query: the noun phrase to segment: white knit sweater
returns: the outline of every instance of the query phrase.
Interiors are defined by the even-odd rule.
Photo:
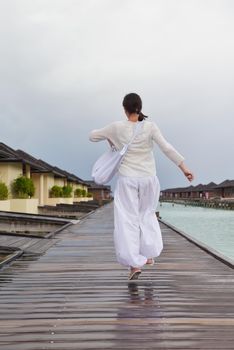
[[[149,121],[143,121],[143,126],[129,147],[125,157],[120,167],[119,171],[120,175],[138,177],[152,176],[156,174],[156,168],[153,151],[154,143],[155,142],[166,156],[178,166],[184,159],[184,158],[171,144],[166,141],[157,125],[153,122]],[[108,139],[113,143],[118,150],[122,149],[123,146],[129,142],[133,134],[136,123],[128,120],[120,121],[114,122],[101,129],[95,130],[92,131],[89,136],[90,141],[94,141],[95,142]]]

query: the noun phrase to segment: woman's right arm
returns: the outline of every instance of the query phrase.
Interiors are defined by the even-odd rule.
[[[97,142],[103,140],[108,140],[112,138],[112,134],[113,126],[114,125],[110,124],[105,127],[100,129],[98,129],[92,130],[89,135],[89,140],[95,142]]]

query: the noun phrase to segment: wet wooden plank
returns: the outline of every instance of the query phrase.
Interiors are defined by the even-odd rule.
[[[17,235],[7,235],[1,234],[0,237],[0,244],[1,246],[18,248],[22,250],[24,253],[29,254],[40,254],[44,253],[47,249],[54,245],[58,240],[58,239],[35,238],[29,237],[20,237]]]
[[[42,256],[20,258],[0,273],[0,345],[4,350],[79,349],[177,349],[234,349],[234,271],[161,223],[164,243],[164,250],[154,266],[145,268],[138,283],[127,283],[128,270],[116,263],[113,247],[113,211],[112,204],[101,208],[78,224],[69,227],[59,235],[59,240]],[[33,244],[38,248],[39,242]]]

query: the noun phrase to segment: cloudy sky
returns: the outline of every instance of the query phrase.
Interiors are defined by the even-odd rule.
[[[89,130],[125,118],[121,106],[123,96],[129,92],[137,92],[142,96],[144,113],[157,123],[167,140],[185,156],[187,165],[195,174],[196,178],[193,184],[223,181],[234,178],[234,62],[234,1],[228,0],[30,0],[0,0],[0,116],[1,120],[0,141],[16,149],[20,148],[39,158],[72,172],[85,179],[89,179],[92,164],[106,147],[105,143],[90,143],[88,139]],[[156,146],[155,151],[158,175],[162,188],[189,185],[178,168],[165,157]]]

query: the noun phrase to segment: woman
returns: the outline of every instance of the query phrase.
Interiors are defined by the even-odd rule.
[[[114,194],[114,238],[116,255],[118,262],[130,268],[130,272],[129,279],[138,279],[141,269],[145,264],[150,265],[154,265],[154,258],[160,255],[163,245],[160,227],[155,214],[160,192],[160,187],[156,172],[155,162],[153,152],[154,143],[156,143],[168,158],[176,164],[182,171],[189,181],[192,181],[194,177],[192,173],[184,164],[184,157],[169,143],[164,138],[157,125],[153,122],[145,121],[147,117],[142,112],[142,102],[140,96],[135,93],[130,93],[123,98],[123,105],[127,120],[114,122],[101,129],[93,130],[90,135],[90,140],[96,142],[96,141],[107,140],[115,146],[119,150],[130,141],[137,124],[141,123],[139,130],[130,146],[120,167],[118,173],[117,183]]]

